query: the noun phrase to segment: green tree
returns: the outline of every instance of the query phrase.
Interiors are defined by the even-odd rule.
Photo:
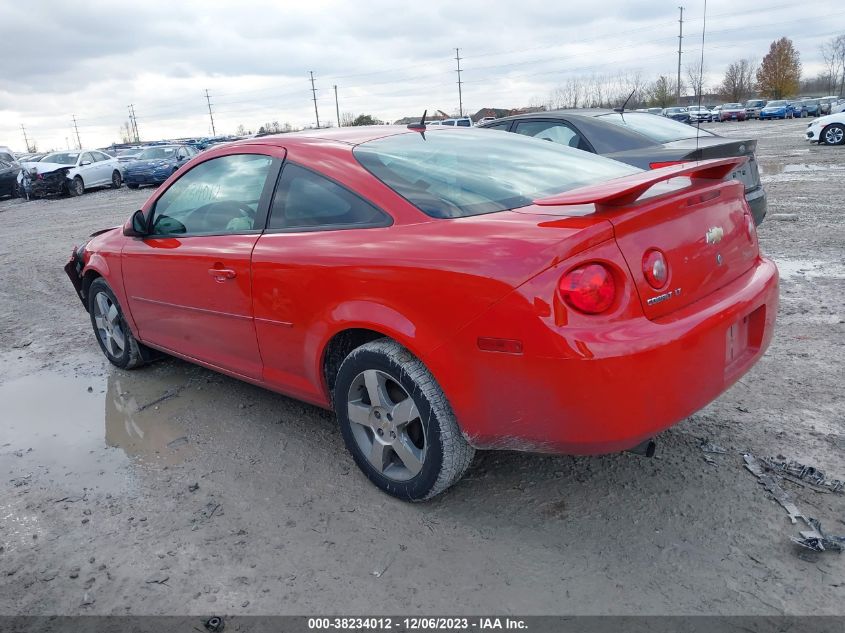
[[[351,125],[356,126],[374,125],[378,122],[370,115],[366,114],[360,114],[352,121]]]
[[[799,55],[790,39],[784,37],[771,43],[769,52],[764,58],[757,72],[758,90],[765,96],[772,99],[780,99],[795,95],[798,92],[801,72],[801,64]]]

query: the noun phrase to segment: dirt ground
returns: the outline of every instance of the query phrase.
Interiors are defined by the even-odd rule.
[[[820,467],[834,477],[845,478],[845,269],[844,148],[809,146],[803,139],[804,120],[708,125],[724,135],[759,139],[758,156],[769,197],[769,217],[759,230],[762,249],[778,263],[782,274],[780,311],[774,343],[757,367],[717,401],[659,437],[658,457],[647,459],[628,454],[581,458],[491,452],[479,454],[464,481],[432,502],[410,505],[380,494],[353,465],[330,413],[179,361],[167,360],[131,373],[114,369],[100,355],[89,321],[62,270],[73,245],[97,229],[121,223],[152,191],[102,190],[77,198],[30,202],[0,200],[0,610],[0,614],[421,614],[845,614],[845,555],[804,551],[789,542],[799,531],[743,464],[743,453],[783,456]],[[845,497],[784,482],[799,508],[832,533],[845,534]],[[702,441],[718,443],[727,453],[703,453]]]

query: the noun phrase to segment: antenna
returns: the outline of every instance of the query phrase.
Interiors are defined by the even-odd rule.
[[[637,91],[637,88],[634,88],[627,99],[625,101],[620,108],[616,108],[615,111],[621,114],[624,112],[625,108],[630,100]]]
[[[216,131],[213,117],[212,106],[210,99],[209,92],[206,88],[205,92],[211,124],[212,136],[216,136]]]
[[[704,0],[704,10],[702,31],[700,63],[699,74],[699,91],[698,106],[699,110],[698,121],[696,128],[696,156],[698,157],[700,130],[701,121],[700,112],[703,94],[703,81],[704,59],[705,36],[706,30],[706,20],[707,0]]]
[[[407,128],[411,130],[420,132],[421,135],[424,141],[425,139],[426,124],[425,121],[427,113],[427,108],[423,113],[423,114],[419,123],[412,123],[407,125]]]

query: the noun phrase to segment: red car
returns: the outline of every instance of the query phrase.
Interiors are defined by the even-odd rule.
[[[157,350],[335,411],[346,443],[358,465],[377,486],[397,497],[416,501],[437,495],[461,477],[477,449],[508,449],[593,455],[633,448],[717,398],[758,360],[771,340],[778,300],[776,266],[759,254],[755,226],[740,182],[725,179],[745,158],[720,159],[644,171],[585,152],[523,136],[489,131],[378,127],[309,132],[237,142],[200,154],[167,180],[123,226],[101,232],[75,250],[65,268],[91,318],[99,346],[114,365],[130,369],[154,358]]]
[[[734,120],[739,121],[745,121],[747,116],[746,110],[744,105],[740,103],[729,103],[721,106],[719,117],[719,122]]]

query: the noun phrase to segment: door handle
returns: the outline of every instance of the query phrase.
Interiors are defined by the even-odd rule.
[[[210,268],[208,272],[217,282],[222,282],[228,279],[232,279],[236,277],[236,273],[233,269],[217,268]]]

